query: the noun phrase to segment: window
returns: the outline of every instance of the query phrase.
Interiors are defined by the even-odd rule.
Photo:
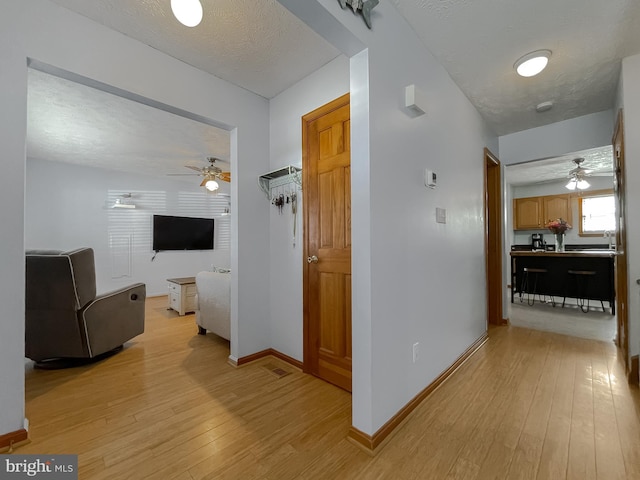
[[[608,192],[602,194],[579,197],[580,232],[578,233],[582,236],[601,236],[606,232],[614,232],[616,227],[615,224],[615,199],[613,193]]]

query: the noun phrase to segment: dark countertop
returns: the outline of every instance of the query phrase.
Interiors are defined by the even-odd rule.
[[[510,256],[534,256],[557,257],[612,257],[616,255],[615,250],[573,250],[571,251],[560,252],[550,251],[511,251]]]

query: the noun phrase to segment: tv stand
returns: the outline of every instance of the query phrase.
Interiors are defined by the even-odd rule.
[[[167,279],[169,292],[168,295],[168,309],[172,309],[178,312],[182,316],[187,313],[194,312],[196,308],[196,290],[195,277],[184,277],[180,278],[173,278]]]

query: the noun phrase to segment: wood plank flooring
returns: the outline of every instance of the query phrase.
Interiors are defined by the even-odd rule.
[[[18,449],[15,453],[78,453],[82,480],[117,479],[203,480],[208,479],[481,479],[640,479],[640,399],[638,391],[628,386],[613,344],[512,327],[495,327],[490,332],[490,340],[447,381],[420,405],[374,458],[346,439],[351,422],[351,396],[346,392],[310,376],[277,359],[266,358],[236,369],[227,364],[228,342],[213,335],[198,336],[193,314],[181,317],[165,309],[166,298],[148,298],[146,332],[114,356],[94,365],[56,371],[26,370],[26,414],[29,419],[31,443]],[[280,378],[265,367],[268,363],[293,373]]]

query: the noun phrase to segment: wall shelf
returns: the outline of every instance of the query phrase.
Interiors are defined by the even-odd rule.
[[[258,182],[261,189],[265,194],[269,200],[272,200],[271,192],[273,188],[292,183],[294,183],[301,187],[302,187],[301,167],[289,165],[273,171],[260,175]]]

